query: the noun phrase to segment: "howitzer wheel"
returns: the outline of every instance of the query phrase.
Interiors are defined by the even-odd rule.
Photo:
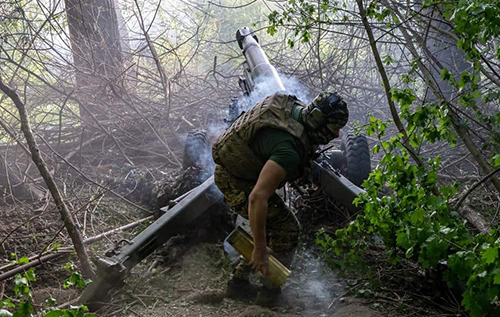
[[[188,133],[186,140],[184,152],[183,163],[183,169],[186,169],[193,165],[200,166],[208,166],[213,165],[213,160],[211,156],[211,148],[210,143],[205,132],[200,130],[193,130]]]
[[[360,134],[356,135],[352,131],[348,131],[341,134],[341,151],[343,152],[344,160],[341,170],[341,173],[351,181],[354,185],[360,186],[365,179],[367,179],[371,171],[370,152],[366,136]]]

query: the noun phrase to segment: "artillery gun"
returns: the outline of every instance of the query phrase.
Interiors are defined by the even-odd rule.
[[[218,191],[212,175],[200,185],[177,199],[177,204],[172,207],[164,207],[160,209],[166,212],[157,220],[132,240],[123,240],[115,244],[106,254],[106,258],[98,258],[96,278],[84,291],[79,301],[88,306],[90,310],[96,310],[108,299],[112,290],[121,287],[133,267],[179,232],[180,228],[191,223],[214,204],[222,200],[222,194]],[[358,208],[351,203],[363,190],[357,186],[367,177],[370,170],[368,146],[364,137],[356,136],[351,133],[345,133],[342,137],[341,150],[333,151],[323,154],[313,162],[312,171],[313,182],[327,194],[348,209],[351,214],[357,213]],[[259,43],[256,35],[248,28],[244,27],[238,30],[236,38],[245,58],[244,67],[244,76],[240,77],[239,84],[245,97],[256,94],[260,83],[265,83],[267,88],[271,87],[270,92],[287,91],[276,70],[270,63]],[[234,121],[241,111],[243,106],[238,98],[234,98],[229,110],[229,122]],[[199,142],[205,140],[197,131],[189,136]],[[196,162],[196,158],[190,157],[187,159]]]

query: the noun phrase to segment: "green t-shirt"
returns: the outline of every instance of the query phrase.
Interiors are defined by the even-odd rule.
[[[293,174],[299,165],[303,154],[303,150],[296,139],[289,133],[282,130],[271,128],[264,128],[259,130],[251,144],[251,148],[258,157],[265,162],[268,160],[272,160],[284,168],[288,175]],[[300,111],[294,111],[302,109],[302,107],[296,107],[292,113],[292,117],[301,123]]]

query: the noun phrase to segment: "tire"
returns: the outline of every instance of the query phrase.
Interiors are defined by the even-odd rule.
[[[188,133],[185,144],[183,162],[183,169],[187,169],[191,166],[199,166],[209,167],[213,165],[213,160],[211,154],[211,146],[209,141],[205,132],[200,130],[193,130]]]
[[[341,173],[357,186],[360,186],[368,177],[371,171],[370,151],[368,145],[367,138],[363,135],[356,135],[351,131],[341,134],[341,150],[344,156],[344,163],[341,169]]]

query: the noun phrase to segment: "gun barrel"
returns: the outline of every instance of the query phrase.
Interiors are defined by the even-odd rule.
[[[266,82],[266,86],[270,85],[276,89],[276,91],[285,91],[285,88],[275,68],[269,61],[266,55],[258,42],[258,38],[249,27],[244,27],[237,30],[236,37],[239,45],[242,50],[246,60],[246,64],[245,66],[251,75],[251,80],[255,85],[261,82]]]

